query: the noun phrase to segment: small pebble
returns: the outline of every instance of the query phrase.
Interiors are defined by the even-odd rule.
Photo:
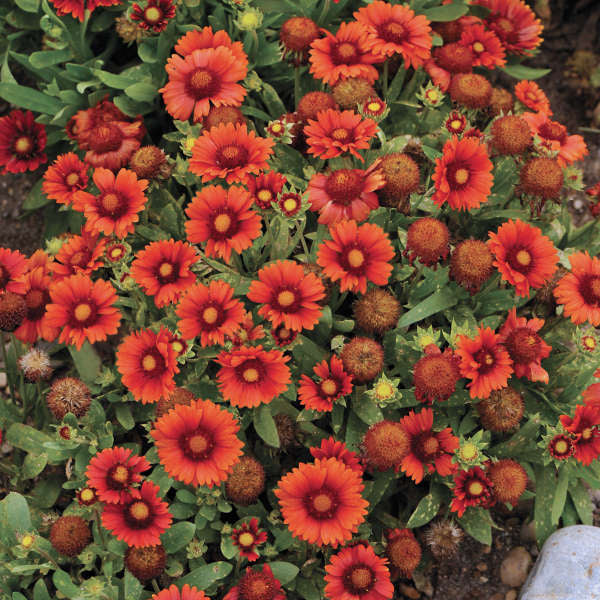
[[[518,594],[517,590],[513,589],[511,589],[505,594],[504,599],[505,600],[516,600],[518,595]]]
[[[486,571],[488,567],[487,566],[485,563],[480,563],[476,565],[476,569],[481,572]]]
[[[519,587],[525,582],[527,575],[532,563],[532,558],[528,551],[523,546],[519,546],[512,549],[506,556],[502,562],[500,568],[500,576],[503,583],[511,587]]]
[[[502,593],[498,592],[499,593],[496,593],[489,598],[489,600],[504,600],[504,596]]]

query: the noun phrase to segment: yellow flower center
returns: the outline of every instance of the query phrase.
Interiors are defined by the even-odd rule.
[[[119,247],[118,247],[111,249],[110,255],[112,259],[115,259],[123,255],[123,249]]]
[[[231,224],[231,218],[226,214],[220,214],[215,218],[214,222],[214,226],[216,230],[220,233],[225,233],[229,228]]]
[[[170,276],[173,272],[173,265],[169,263],[166,262],[161,264],[159,268],[159,272],[162,277],[166,277]]]
[[[141,521],[147,519],[150,513],[149,509],[146,503],[142,501],[138,501],[140,502],[135,502],[131,505],[129,510],[132,517],[137,520]]]
[[[377,112],[381,110],[382,105],[378,102],[371,102],[367,105],[367,109],[371,112]]]
[[[145,11],[144,16],[146,21],[151,24],[157,23],[161,18],[162,14],[160,10],[156,7],[148,7]]]
[[[94,499],[94,494],[93,490],[87,488],[81,491],[80,498],[85,502],[89,502]]]
[[[383,400],[391,397],[394,393],[394,389],[390,384],[385,382],[380,382],[375,388],[375,394],[378,399]]]
[[[432,89],[427,92],[427,98],[432,102],[437,102],[440,98],[440,94],[438,90],[436,89]]]
[[[281,124],[282,123],[275,123],[271,125],[271,131],[275,133],[279,133],[282,131],[283,127]]]
[[[564,440],[559,440],[555,445],[555,451],[559,454],[565,454],[568,450],[568,446],[566,441]]]
[[[585,428],[582,432],[581,437],[582,435],[582,439],[587,440],[591,439],[593,434],[593,433],[591,428]]]
[[[461,455],[463,459],[468,461],[474,459],[478,454],[478,450],[475,445],[471,443],[467,443],[462,447],[461,451]]]
[[[172,347],[174,351],[178,354],[182,352],[184,350],[184,346],[183,345],[180,341],[177,340],[172,343]]]
[[[469,172],[467,169],[461,168],[462,169],[458,169],[455,173],[455,180],[458,184],[462,185],[466,183],[468,181],[469,177]]]
[[[286,212],[292,212],[296,210],[298,206],[298,204],[295,198],[288,198],[284,201],[283,206]]]
[[[594,350],[596,346],[596,342],[594,338],[590,336],[585,336],[583,339],[583,344],[586,349],[590,350]]]
[[[470,495],[474,496],[478,496],[482,494],[484,490],[484,488],[480,481],[474,481],[469,484],[468,489]]]
[[[263,189],[257,193],[257,197],[261,202],[265,203],[271,201],[273,196],[272,195],[270,191],[271,190]]]
[[[156,360],[152,355],[146,354],[148,355],[145,355],[142,361],[142,365],[144,370],[147,371],[151,371],[155,369],[156,367]]]
[[[110,193],[103,196],[101,202],[102,206],[105,210],[105,211],[109,213],[113,213],[118,207],[120,203],[118,195]]]
[[[203,312],[202,316],[204,321],[209,324],[214,324],[217,320],[218,316],[218,312],[216,308],[212,307],[207,307]]]
[[[348,139],[349,135],[349,133],[347,129],[341,128],[337,128],[332,131],[332,136],[335,140],[340,141],[344,141]]]
[[[29,152],[32,148],[32,143],[29,138],[24,136],[17,139],[14,147],[17,153],[21,154],[25,154]]]
[[[254,537],[251,533],[247,532],[243,532],[238,538],[239,544],[245,547],[249,547],[253,545],[254,541]]]
[[[364,253],[357,249],[353,249],[348,252],[347,260],[351,267],[356,268],[362,266],[365,261]]]
[[[474,43],[472,47],[473,49],[476,53],[480,53],[484,51],[486,49],[485,48],[482,43],[477,41],[477,42]]]
[[[92,309],[90,305],[86,303],[82,303],[77,305],[74,311],[74,315],[76,320],[80,322],[86,321],[90,316],[92,312]]]
[[[527,250],[522,249],[517,252],[516,257],[516,261],[521,265],[525,267],[529,265],[531,262],[532,258],[530,254]]]
[[[328,495],[324,494],[318,494],[313,500],[313,506],[316,511],[323,513],[328,511],[332,508],[332,503],[331,499]]]
[[[120,483],[125,483],[128,481],[129,475],[128,469],[124,465],[119,465],[113,470],[112,478],[116,481]]]
[[[71,172],[73,173],[68,174],[65,180],[67,184],[67,185],[72,186],[76,185],[79,181],[79,177],[77,173]]]
[[[489,366],[491,366],[494,362],[494,358],[491,354],[487,353],[486,352],[484,359],[484,363]]]
[[[25,549],[29,548],[33,545],[34,539],[32,535],[25,535],[21,540],[21,544]]]
[[[337,390],[337,386],[334,380],[330,379],[327,379],[321,382],[321,388],[323,392],[327,395],[334,395]]]
[[[259,378],[259,374],[257,370],[253,368],[249,368],[243,371],[243,378],[246,382],[251,383],[257,382]]]
[[[295,297],[294,293],[288,290],[284,290],[278,294],[277,299],[279,305],[283,307],[288,307],[292,305],[295,301]]]
[[[456,130],[458,130],[462,127],[462,123],[460,120],[456,119],[451,122],[451,127]]]

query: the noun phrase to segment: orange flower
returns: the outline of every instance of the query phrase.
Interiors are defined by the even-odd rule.
[[[560,422],[567,431],[575,436],[575,448],[574,457],[586,467],[600,455],[600,405],[596,404],[588,404],[586,405],[577,405],[575,409],[575,413],[573,418],[567,415],[560,415]]]
[[[102,258],[107,242],[105,238],[99,239],[99,235],[90,233],[83,229],[80,235],[73,235],[63,244],[57,254],[53,265],[54,279],[58,280],[71,275],[79,273],[89,275],[97,269],[103,266]]]
[[[238,528],[233,530],[231,537],[234,545],[238,547],[240,556],[247,558],[249,562],[255,562],[260,556],[256,550],[257,546],[264,544],[267,539],[267,532],[263,530],[258,531],[258,518],[252,518],[249,523],[244,523]]]
[[[27,269],[27,259],[19,250],[11,250],[7,248],[0,247],[0,291],[6,291],[18,294],[23,294],[26,287],[22,279]]]
[[[105,504],[101,517],[102,525],[120,540],[124,541],[127,545],[137,547],[145,547],[160,544],[160,535],[170,527],[172,516],[168,509],[168,505],[158,497],[159,486],[146,479],[140,489],[132,489],[127,500],[117,504]]]
[[[478,330],[478,335],[474,340],[462,335],[458,337],[456,354],[460,359],[460,367],[461,375],[471,380],[467,386],[470,391],[470,398],[488,398],[492,390],[497,390],[506,386],[509,378],[513,372],[512,361],[505,347],[501,344],[500,336],[494,332],[491,328],[481,325]]]
[[[510,310],[506,320],[499,332],[500,341],[504,344],[512,360],[516,376],[525,377],[531,381],[540,381],[547,384],[549,380],[548,373],[541,367],[541,360],[549,356],[552,348],[536,333],[544,326],[544,320],[535,318],[528,320],[523,317],[516,317],[516,306]]]
[[[335,458],[343,463],[351,469],[356,471],[362,475],[364,470],[359,457],[356,453],[349,450],[344,442],[338,441],[332,437],[322,439],[320,447],[310,447],[310,454],[316,459],[320,459]]]
[[[22,173],[28,171],[34,171],[42,164],[47,163],[47,157],[44,151],[47,140],[45,125],[35,122],[33,113],[29,111],[13,110],[7,115],[0,117],[0,167],[4,167],[1,174],[12,173]]]
[[[219,30],[215,33],[209,25],[200,30],[196,29],[188,32],[180,38],[174,48],[175,52],[184,57],[190,55],[195,51],[222,47],[226,48],[233,54],[236,59],[236,63],[240,65],[244,68],[247,68],[248,62],[247,56],[240,41],[233,42],[225,30]]]
[[[220,186],[204,186],[194,197],[185,211],[190,220],[185,223],[185,227],[188,240],[194,243],[206,242],[206,255],[222,258],[229,264],[232,250],[240,254],[252,245],[253,240],[259,237],[262,231],[261,222],[261,217],[251,209],[253,201],[249,193],[239,186],[233,186],[226,190]]]
[[[207,130],[195,141],[189,163],[189,171],[201,177],[203,182],[209,181],[216,178],[226,179],[227,183],[240,182],[244,183],[250,173],[257,174],[268,167],[267,161],[273,152],[274,139],[258,137],[254,131],[248,132],[246,124],[239,124],[225,123]]]
[[[265,210],[271,208],[272,202],[276,202],[278,197],[287,181],[286,177],[273,171],[261,174],[256,177],[247,177],[246,184],[255,204],[261,209]]]
[[[553,115],[550,105],[550,103],[546,95],[535,81],[521,80],[515,86],[514,92],[518,100],[528,108],[535,112],[543,113],[549,116]]]
[[[76,154],[70,152],[65,154],[59,155],[52,165],[48,167],[44,175],[43,180],[42,189],[46,196],[60,204],[70,205],[73,202],[75,193],[86,188],[88,182],[87,165],[80,160]]]
[[[234,290],[229,284],[220,280],[213,280],[206,286],[198,283],[189,290],[177,307],[176,312],[179,318],[178,327],[183,339],[190,340],[200,335],[201,346],[206,346],[214,344],[223,345],[227,336],[232,336],[244,319],[245,311],[241,302],[233,298]]]
[[[150,600],[211,600],[205,593],[194,586],[190,586],[189,584],[184,584],[181,590],[173,583],[169,588],[160,591],[152,596]]]
[[[554,295],[558,304],[564,305],[564,317],[570,317],[573,323],[580,324],[587,321],[595,327],[600,326],[600,257],[591,257],[586,251],[573,253],[569,258],[571,268],[571,272],[562,277],[554,289]]]
[[[386,600],[394,597],[394,587],[390,579],[390,573],[387,566],[388,560],[377,556],[372,547],[365,542],[360,542],[355,545],[342,548],[336,555],[332,556],[329,563],[325,567],[326,574],[324,578],[326,582],[324,593],[329,600]]]
[[[253,318],[251,313],[246,312],[245,315],[234,331],[229,337],[234,346],[241,346],[249,342],[264,338],[265,334],[264,328],[260,325],[255,325]]]
[[[141,142],[145,134],[145,129],[142,120],[131,122],[117,120],[99,122],[85,135],[78,137],[79,147],[87,150],[84,159],[86,163],[96,168],[104,168],[115,171],[125,166],[133,154],[140,148]]]
[[[259,314],[269,320],[274,328],[281,324],[294,331],[300,331],[304,329],[312,330],[322,314],[322,308],[319,303],[325,296],[324,286],[314,273],[306,273],[301,265],[290,260],[273,262],[258,271],[258,280],[253,281],[247,294],[247,298],[253,302],[265,304],[259,310]]]
[[[289,361],[289,356],[285,356],[280,350],[265,351],[260,345],[255,347],[242,346],[228,352],[222,351],[215,360],[221,367],[217,375],[219,389],[225,399],[230,402],[232,406],[250,408],[271,402],[277,396],[286,390],[291,380],[289,367],[285,363]]]
[[[368,40],[368,47],[376,56],[388,57],[401,53],[405,69],[412,66],[416,69],[424,64],[430,56],[432,44],[430,21],[423,15],[417,15],[406,5],[395,5],[380,0],[376,0],[367,6],[359,9],[353,16],[360,23],[365,26],[369,33]]]
[[[558,122],[550,120],[547,114],[526,112],[521,116],[527,121],[530,126],[532,134],[539,137],[543,146],[551,153],[558,152],[556,159],[561,167],[565,167],[581,159],[589,153],[587,146],[582,136],[578,135],[568,135],[567,128]]]
[[[386,285],[392,272],[392,267],[390,263],[395,254],[389,238],[382,228],[375,224],[367,223],[360,226],[354,221],[344,221],[330,227],[329,232],[333,239],[324,241],[318,251],[317,263],[323,268],[323,273],[333,281],[340,281],[340,290],[365,293],[367,288],[367,281],[371,281],[376,285]]]
[[[449,508],[453,512],[457,512],[459,518],[463,516],[468,506],[480,506],[484,508],[490,508],[495,502],[493,495],[493,483],[480,467],[476,466],[466,471],[462,471],[454,477],[454,497]]]
[[[282,589],[279,580],[275,578],[269,564],[263,564],[260,571],[248,567],[240,579],[237,585],[230,589],[222,600],[286,600],[286,594]]]
[[[469,210],[473,208],[479,208],[481,204],[487,201],[491,191],[493,180],[492,170],[493,166],[490,160],[485,146],[476,137],[464,137],[460,140],[454,135],[444,144],[442,157],[436,159],[435,171],[432,176],[436,190],[432,199],[437,206],[442,206],[445,201],[454,209],[461,210]]]
[[[62,328],[58,342],[72,344],[80,349],[86,339],[91,343],[106,340],[108,335],[116,335],[121,319],[121,313],[115,306],[117,296],[113,287],[109,282],[100,279],[93,282],[89,277],[83,274],[75,274],[52,284],[49,290],[51,301],[46,307],[46,324],[50,327]]]
[[[314,374],[321,380],[317,383],[306,375],[302,375],[298,389],[298,396],[302,405],[308,409],[324,412],[331,412],[335,401],[341,397],[346,396],[352,392],[352,376],[345,372],[342,361],[337,356],[333,355],[330,360],[330,366],[325,359],[313,367]]]
[[[370,51],[369,32],[363,24],[357,22],[341,23],[336,36],[324,30],[325,37],[314,40],[311,44],[310,57],[310,72],[317,79],[321,79],[325,84],[333,85],[343,78],[362,78],[368,80],[372,84],[378,79],[378,72],[373,63],[382,62],[382,57],[377,56]]]
[[[455,470],[455,466],[452,462],[452,455],[459,446],[459,439],[453,435],[452,429],[448,427],[438,432],[433,432],[433,409],[424,407],[418,414],[411,410],[400,422],[401,427],[410,436],[410,453],[402,460],[401,467],[402,471],[416,483],[420,483],[425,475],[435,471],[443,477],[450,475]]]
[[[246,77],[247,69],[245,65],[237,61],[235,56],[227,47],[221,47],[196,50],[184,57],[174,54],[168,60],[165,68],[168,76],[168,83],[158,91],[162,94],[168,112],[174,119],[187,120],[193,114],[194,121],[199,121],[208,114],[211,106],[241,106],[247,91],[243,86],[237,83]]]
[[[190,268],[198,259],[195,250],[188,244],[171,239],[153,242],[137,253],[137,257],[132,263],[130,271],[131,276],[147,295],[154,296],[155,305],[160,308],[172,303],[176,303],[180,297],[195,281],[196,277]]]
[[[515,286],[517,296],[529,296],[530,288],[539,289],[551,278],[557,268],[558,254],[551,240],[542,234],[540,229],[518,219],[515,221],[509,220],[498,229],[497,233],[489,232],[488,246],[495,257],[494,265],[498,268],[503,280]]]
[[[361,495],[364,486],[361,475],[333,457],[325,460],[317,459],[314,464],[301,463],[280,480],[274,492],[279,501],[283,518],[293,536],[318,546],[329,545],[335,548],[349,540],[363,521],[367,512],[368,503]]]
[[[134,231],[134,225],[139,219],[139,214],[144,208],[147,200],[144,193],[149,181],[143,179],[139,180],[134,172],[127,169],[121,169],[116,176],[110,170],[103,168],[97,168],[93,175],[93,180],[99,191],[98,197],[84,191],[76,192],[73,207],[74,209],[83,212],[87,220],[86,228],[94,233],[114,234],[117,238],[123,238]]]
[[[502,43],[496,34],[492,31],[487,30],[483,25],[475,24],[463,29],[460,40],[460,44],[471,49],[474,58],[472,66],[483,66],[492,69],[498,66],[500,67],[506,64],[504,49]]]
[[[205,485],[211,487],[227,479],[242,453],[243,442],[237,437],[239,424],[236,418],[227,410],[208,400],[197,399],[189,405],[178,404],[155,422],[151,434],[154,439],[160,461],[168,475],[186,484],[196,486]]]
[[[308,123],[304,128],[304,132],[308,146],[308,153],[323,159],[334,158],[348,152],[363,162],[363,158],[357,150],[369,148],[369,141],[375,134],[377,130],[377,123],[371,119],[364,119],[358,114],[350,110],[340,112],[336,110],[330,109],[318,113],[316,120],[309,119]]]

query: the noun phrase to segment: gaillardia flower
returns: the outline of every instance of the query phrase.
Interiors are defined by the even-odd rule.
[[[79,159],[75,153],[70,152],[58,156],[56,160],[49,166],[44,175],[43,179],[42,190],[48,197],[60,204],[69,205],[73,203],[75,193],[86,188],[88,182],[87,165]]]
[[[29,111],[13,110],[7,115],[0,118],[0,167],[4,167],[3,173],[22,173],[26,171],[33,171],[48,160],[44,151],[47,137],[44,125],[35,122],[33,113]]]
[[[462,471],[455,475],[454,480],[454,497],[450,506],[450,510],[457,513],[458,517],[462,517],[469,506],[481,506],[484,508],[489,508],[494,504],[493,489],[493,483],[481,468],[476,466],[466,471]]]
[[[345,372],[343,367],[343,363],[337,356],[333,355],[330,360],[330,365],[324,360],[317,364],[313,369],[314,373],[321,381],[317,382],[305,375],[302,374],[298,388],[298,397],[301,403],[305,408],[325,412],[329,412],[333,410],[333,405],[336,400],[351,393],[352,389],[352,377]]]
[[[239,527],[233,530],[232,535],[233,544],[238,548],[240,556],[247,558],[249,562],[254,562],[260,557],[256,550],[258,546],[263,544],[267,539],[267,532],[258,529],[258,518],[252,518],[248,523],[244,523]]]

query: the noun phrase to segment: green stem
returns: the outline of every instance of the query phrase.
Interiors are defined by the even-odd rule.
[[[41,549],[42,548],[34,547],[35,552],[36,552],[48,561],[54,565],[56,569],[60,569],[61,568],[58,564],[46,551]]]
[[[300,237],[301,244],[306,257],[306,258],[307,263],[310,259],[310,253],[303,233]]]
[[[94,510],[94,516],[97,526],[101,543],[104,549],[105,547],[106,549],[106,543],[103,532],[101,523],[101,519],[99,510],[96,507]]]
[[[294,69],[294,92],[295,108],[297,108],[300,97],[300,68],[297,64]]]
[[[387,101],[388,88],[389,68],[389,59],[386,59],[383,66],[382,80],[383,88],[383,98]]]
[[[325,20],[325,18],[330,8],[331,0],[324,0],[323,7],[321,12],[317,21],[318,24],[322,24]]]
[[[9,388],[11,400],[12,400],[13,404],[16,404],[16,398],[14,390],[14,384],[12,374],[9,370],[8,365],[8,358],[6,350],[6,341],[4,331],[0,331],[0,344],[2,347],[2,356],[4,363],[4,369],[7,376],[7,380]]]
[[[155,578],[153,578],[152,581],[152,586],[154,590],[157,594],[161,591],[159,586]]]

